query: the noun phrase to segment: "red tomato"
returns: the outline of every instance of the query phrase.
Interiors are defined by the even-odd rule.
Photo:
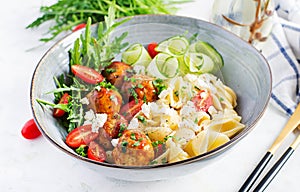
[[[69,133],[66,138],[66,143],[69,147],[76,148],[80,147],[80,145],[86,145],[97,138],[99,133],[97,132],[92,132],[92,125],[90,124],[88,125],[84,125],[76,128]]]
[[[106,160],[106,153],[103,147],[102,147],[98,144],[96,142],[92,141],[92,143],[91,141],[88,147],[87,156],[90,159],[97,161],[102,162]]]
[[[86,66],[81,65],[77,64],[71,66],[71,70],[74,75],[78,77],[85,82],[91,84],[96,84],[104,80],[104,77],[99,73],[95,70]]]
[[[208,91],[204,90],[202,90],[198,92],[197,95],[192,98],[193,103],[194,101],[195,106],[198,111],[202,111],[207,112],[210,106],[212,106],[213,102],[212,96],[211,95]]]
[[[60,117],[62,117],[65,113],[65,111],[61,109],[57,108],[54,108],[53,111],[53,116],[57,118]],[[64,93],[64,94],[61,98],[59,102],[59,104],[68,104],[70,97],[71,96],[67,93]]]
[[[155,148],[154,146],[155,158],[160,156],[161,155],[166,151],[166,147],[165,144],[159,143],[161,144],[158,144]]]
[[[140,99],[139,98],[136,102],[135,98],[134,100],[132,100],[128,103],[122,106],[120,110],[120,114],[123,115],[126,120],[129,121],[133,118],[134,115],[138,113],[141,109],[141,105],[142,106],[144,102]]]
[[[158,44],[154,42],[153,42],[149,44],[147,48],[148,50],[148,52],[151,57],[152,58],[153,58],[159,53],[154,49],[156,48]]]
[[[81,29],[85,27],[87,25],[84,23],[80,23],[82,24],[78,24],[76,27],[75,25],[75,28],[71,31],[74,32]]]
[[[21,131],[22,136],[27,139],[34,139],[41,135],[41,133],[38,128],[34,120],[35,119],[31,119],[27,121],[24,125]]]

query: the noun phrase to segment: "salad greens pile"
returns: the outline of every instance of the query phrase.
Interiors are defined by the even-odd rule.
[[[122,49],[128,46],[127,42],[123,43],[124,38],[129,34],[126,32],[110,40],[110,34],[115,28],[131,19],[130,17],[117,22],[115,20],[115,6],[109,6],[108,15],[104,17],[104,21],[99,23],[98,27],[97,36],[93,37],[91,34],[91,25],[92,23],[91,18],[88,18],[85,29],[85,33],[81,34],[80,38],[77,38],[72,49],[69,50],[70,60],[70,66],[77,64],[95,69],[99,72],[105,67],[110,64],[116,55],[120,54]],[[54,90],[47,93],[48,94],[55,94],[54,103],[39,99],[37,100],[40,104],[50,106],[50,107],[60,109],[68,113],[68,115],[64,118],[60,118],[60,122],[65,128],[66,126],[68,132],[83,124],[83,108],[81,100],[83,94],[85,94],[94,87],[94,85],[84,84],[78,81],[78,80],[70,71],[70,74],[62,74],[54,79],[57,88]],[[68,93],[70,97],[68,104],[59,103],[59,101],[64,93]],[[114,86],[106,82],[101,82],[101,86],[106,87]]]
[[[69,31],[73,29],[80,24],[87,22],[88,18],[91,18],[92,23],[97,23],[104,20],[104,19],[108,14],[108,10],[111,5],[114,5],[116,10],[115,13],[117,18],[127,16],[131,16],[143,14],[172,14],[177,11],[176,4],[190,2],[193,0],[124,0],[120,1],[100,0],[58,0],[58,2],[50,6],[41,6],[40,9],[42,16],[39,17],[25,28],[33,28],[38,27],[42,24],[48,21],[54,21],[54,25],[48,28],[48,32],[51,36],[46,38],[41,38],[40,41],[47,42],[52,40],[58,35],[63,32]]]

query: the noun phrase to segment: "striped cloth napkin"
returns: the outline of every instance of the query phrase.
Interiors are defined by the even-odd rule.
[[[299,88],[300,78],[300,11],[300,0],[274,0],[275,9],[274,20],[274,24],[271,33],[261,50],[270,65],[273,79],[273,88],[271,98],[271,103],[279,109],[288,115],[291,115],[300,101],[300,92]]]

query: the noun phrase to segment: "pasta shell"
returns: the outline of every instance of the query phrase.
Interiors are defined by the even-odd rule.
[[[176,132],[174,136],[177,138],[179,144],[180,143],[182,145],[186,145],[187,142],[194,137],[195,137],[195,132],[193,130],[185,128],[178,128],[180,129],[176,130]]]
[[[184,151],[183,151],[181,147],[174,142],[173,142],[171,138],[169,138],[166,143],[167,148],[171,149],[170,150],[168,158],[169,163],[170,162],[175,162],[181,160],[183,160],[189,158],[189,155]]]
[[[191,157],[200,155],[201,154],[207,152],[208,144],[208,138],[209,140],[208,134],[208,130],[204,130],[200,132],[194,138],[189,141],[184,149]]]
[[[211,131],[209,133],[209,140],[207,152],[208,151],[212,150],[226,143],[230,140],[228,136],[222,133]]]
[[[167,149],[164,153],[157,157],[156,159],[152,160],[151,164],[163,164],[167,162],[168,162],[168,157],[170,150],[171,149]]]
[[[144,130],[145,132],[152,141],[163,141],[164,139],[165,138],[172,133],[173,130],[167,127],[148,127]]]
[[[212,121],[210,125],[207,127],[209,127],[208,129],[225,134],[226,135],[230,138],[234,136],[237,133],[244,128],[244,125],[234,119],[228,119],[224,118],[224,119],[216,121]]]

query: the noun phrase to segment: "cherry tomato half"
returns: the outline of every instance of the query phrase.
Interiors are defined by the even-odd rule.
[[[102,147],[98,144],[96,142],[92,141],[92,143],[91,141],[88,147],[87,154],[87,156],[88,158],[96,161],[102,162],[106,160],[106,153],[103,147]]]
[[[53,111],[53,116],[57,118],[62,117],[65,113],[65,111],[61,109],[57,108],[54,108]],[[70,97],[71,96],[67,93],[64,93],[59,102],[59,104],[68,104]]]
[[[84,23],[80,23],[82,24],[78,24],[77,27],[76,25],[72,31],[73,32],[74,32],[81,29],[85,27],[87,25]]]
[[[166,151],[166,147],[165,144],[161,143],[157,145],[158,146],[153,147],[155,154],[155,158],[159,157],[161,155]]]
[[[76,128],[69,133],[66,137],[66,143],[69,147],[76,148],[80,147],[80,145],[86,145],[90,143],[92,141],[96,139],[99,133],[97,132],[92,132],[92,125],[90,124],[88,125],[84,125]]]
[[[204,90],[200,90],[197,94],[197,95],[192,98],[192,102],[194,102],[195,106],[198,111],[202,111],[207,112],[209,108],[209,107],[213,105],[213,100],[211,95],[208,91]]]
[[[96,84],[104,80],[104,77],[99,73],[95,70],[86,66],[81,65],[77,64],[71,66],[71,70],[74,75],[78,77],[85,82],[91,84]]]
[[[21,133],[24,138],[29,139],[34,139],[40,136],[41,134],[41,133],[38,128],[34,120],[35,119],[31,119],[27,121],[22,128]]]
[[[140,99],[136,100],[134,99],[132,100],[128,103],[122,106],[120,110],[120,114],[123,115],[126,120],[129,121],[141,110],[141,107],[143,104],[144,103],[143,100]]]
[[[155,42],[153,42],[149,44],[148,45],[147,49],[149,54],[151,57],[152,58],[153,58],[159,53],[154,49],[156,48],[158,44]]]

